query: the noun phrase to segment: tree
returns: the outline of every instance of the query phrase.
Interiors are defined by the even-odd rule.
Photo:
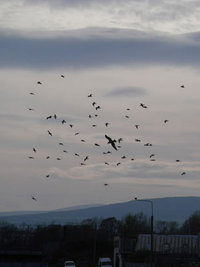
[[[124,234],[128,236],[132,236],[143,233],[149,233],[150,231],[150,226],[148,222],[147,218],[143,213],[139,213],[134,215],[129,214],[122,220],[123,230]]]
[[[200,231],[200,211],[197,211],[193,213],[183,224],[180,230],[182,232],[180,233],[189,234],[198,234]]]

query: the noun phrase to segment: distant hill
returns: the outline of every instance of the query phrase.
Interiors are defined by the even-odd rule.
[[[124,217],[128,214],[134,214],[142,212],[148,216],[152,215],[151,214],[151,208],[150,203],[138,201],[134,201],[104,205],[90,207],[86,206],[74,207],[74,209],[68,208],[59,210],[55,210],[43,212],[24,212],[14,213],[10,213],[6,215],[5,213],[0,214],[0,221],[14,224],[19,225],[23,223],[34,225],[41,224],[48,224],[55,223],[60,224],[75,223],[79,223],[84,220],[90,218],[96,217],[101,219],[110,217],[114,217],[118,219],[122,219]],[[181,225],[194,211],[200,210],[200,197],[171,197],[169,198],[163,198],[149,199],[153,201],[154,215],[154,221],[160,220],[171,221],[176,221]]]

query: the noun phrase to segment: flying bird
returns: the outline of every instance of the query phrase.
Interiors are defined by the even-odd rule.
[[[52,134],[48,129],[48,133],[51,137],[52,135]]]
[[[102,107],[98,106],[95,108],[96,110],[101,109],[101,108]]]
[[[42,82],[38,81],[37,84],[42,85]]]
[[[88,160],[89,158],[89,156],[86,156],[84,159],[84,161]]]
[[[46,174],[46,178],[49,178],[50,177],[49,173],[47,176]]]
[[[116,142],[117,141],[113,139],[106,135],[105,134],[105,138],[109,139],[108,140],[108,144],[111,144],[114,149],[117,150],[117,148],[115,144]]]
[[[139,139],[135,139],[136,142],[141,142],[141,140]]]
[[[31,196],[32,200],[37,201],[37,198],[33,196]]]
[[[183,85],[179,86],[182,88],[185,88],[185,86]]]
[[[65,122],[67,121],[63,119],[61,122],[63,124],[67,123]]]
[[[186,173],[187,172],[182,172],[181,175],[185,175]]]
[[[119,143],[124,140],[120,137],[118,140],[118,144]]]
[[[147,107],[145,104],[141,103],[140,102],[140,106],[144,108],[148,108]]]
[[[105,126],[108,127],[109,123],[107,122],[106,121]]]
[[[28,93],[31,95],[35,95],[36,94],[32,92]]]
[[[101,146],[97,143],[93,144],[96,146]]]
[[[155,154],[151,154],[150,157],[151,158],[155,156]]]
[[[166,123],[170,120],[165,119],[167,120],[164,120],[164,123]]]
[[[57,119],[57,115],[55,113],[54,115],[54,119]]]
[[[36,149],[34,148],[33,149],[33,150],[36,154]]]
[[[34,157],[32,156],[28,156],[29,159],[34,159]]]
[[[64,144],[61,142],[58,144],[63,146]]]
[[[63,78],[65,78],[65,76],[63,75],[60,76]]]
[[[93,102],[92,105],[95,106],[96,104],[96,102]]]
[[[104,183],[104,186],[108,186],[108,183]]]
[[[136,129],[139,129],[139,125],[135,125]]]
[[[52,118],[51,114],[50,116],[47,116],[46,118],[47,120]]]
[[[89,94],[88,97],[92,97],[92,94]]]

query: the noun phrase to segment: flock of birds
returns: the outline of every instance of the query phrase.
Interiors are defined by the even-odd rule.
[[[124,141],[122,137],[115,138],[109,134],[104,134],[103,138],[105,142],[104,148],[106,144],[108,149],[108,150],[100,152],[104,155],[112,154],[115,150],[118,154]],[[94,109],[94,114],[89,114],[88,117],[90,119],[100,116],[99,111],[102,110],[101,106],[94,101],[93,93],[89,93],[91,94],[86,95],[87,98],[92,100],[91,104]],[[48,114],[44,119],[47,121],[56,120],[63,125],[68,125],[72,129],[75,125],[72,123],[67,122],[67,119],[61,118],[55,113],[53,114]],[[122,160],[129,158],[125,155],[120,155],[121,160],[116,162],[114,164],[111,158],[111,161],[104,161],[103,164],[108,165],[113,164],[118,167],[122,163],[121,159]],[[81,167],[88,164],[87,163],[90,159],[90,155],[84,155],[79,163]],[[148,142],[143,144],[141,138],[135,138],[135,143],[141,143],[147,147],[151,147],[154,145]],[[32,150],[34,154],[28,156],[28,159],[35,160],[35,155],[38,151],[38,148],[34,147],[33,146]],[[156,161],[156,153],[152,153],[148,156],[150,161]],[[48,128],[46,134],[50,137],[54,136],[54,131]],[[137,105],[144,110],[149,108],[145,103],[141,103]],[[81,132],[77,131],[73,132],[74,136],[81,136]],[[104,127],[109,128],[111,122],[104,122]],[[134,124],[135,129],[137,130],[141,129],[139,124]],[[77,157],[81,158],[80,154],[74,151],[73,155]],[[37,80],[37,86],[42,86],[43,82]],[[32,200],[37,201],[37,197],[35,195],[31,195]],[[166,119],[162,122],[165,124],[169,124],[169,119]],[[59,142],[58,145],[64,148],[64,142]],[[80,141],[83,143],[87,143],[86,139],[81,138]],[[46,178],[50,178],[52,174],[50,173],[46,173]],[[32,111],[36,110],[32,107],[28,107],[28,111]],[[179,175],[186,175],[186,171],[181,171]],[[101,147],[101,144],[97,143],[94,143],[94,146]],[[33,97],[36,93],[31,91],[29,94]],[[45,156],[47,160],[51,158],[50,154]],[[58,161],[62,160],[62,157],[56,157],[57,162]],[[97,124],[90,124],[93,128],[97,127]],[[64,153],[68,153],[68,150],[64,149],[61,151]],[[179,163],[182,160],[178,159],[175,159],[175,162]],[[63,74],[59,76],[63,79],[66,77]],[[127,119],[131,117],[128,115],[123,116]],[[185,88],[185,86],[181,84],[180,88]],[[133,161],[136,159],[132,157],[130,160]],[[126,111],[130,111],[130,108],[126,108]],[[104,183],[104,186],[108,186],[108,183]]]

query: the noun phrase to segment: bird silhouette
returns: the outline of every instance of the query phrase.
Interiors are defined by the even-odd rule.
[[[155,154],[151,154],[149,157],[151,158],[155,156]]]
[[[65,76],[63,75],[60,76],[63,78],[65,78]]]
[[[185,175],[186,173],[187,172],[182,172],[181,175]]]
[[[46,118],[47,120],[52,118],[51,114],[50,116],[47,116]]]
[[[141,103],[140,102],[140,106],[144,108],[148,108],[147,107],[145,104]]]
[[[67,121],[63,119],[61,122],[63,124],[67,123],[65,122]]]
[[[90,94],[89,93],[88,97],[92,97],[94,95]]]
[[[86,156],[84,159],[84,161],[88,160],[89,158],[89,156]]]
[[[63,146],[64,144],[61,142],[58,144]]]
[[[182,88],[185,88],[185,86],[183,85],[179,86]]]
[[[108,183],[104,183],[104,186],[108,186]]]
[[[93,102],[92,105],[95,106],[96,104],[96,102]]]
[[[52,135],[52,134],[48,129],[48,133],[51,137]]]
[[[139,129],[139,125],[135,125],[136,129]]]
[[[68,125],[72,128],[74,126],[71,124]]]
[[[37,201],[37,198],[35,196],[31,196],[32,200]]]
[[[116,142],[116,140],[115,140],[110,137],[106,135],[105,134],[105,138],[109,139],[108,140],[108,144],[111,144],[114,149],[117,150],[117,148],[115,144]]]
[[[122,143],[120,142],[123,141],[123,138],[120,137],[118,140],[118,143]]]
[[[109,123],[107,122],[106,121],[105,126],[108,127]]]
[[[54,115],[54,119],[57,119],[57,115],[55,113]]]
[[[95,108],[96,110],[101,109],[101,108],[102,107],[98,106]]]
[[[64,153],[69,153],[65,150],[63,150]]]
[[[32,156],[28,156],[29,159],[34,159],[34,157]]]
[[[42,82],[38,81],[37,84],[42,85]]]
[[[96,146],[101,146],[97,143],[93,144]]]
[[[139,139],[135,139],[136,142],[141,142],[141,140]]]
[[[49,159],[50,157],[51,156],[46,156],[46,159]]]
[[[170,120],[165,119],[167,120],[164,120],[164,123],[166,123]]]
[[[36,154],[36,149],[34,148],[33,149],[33,150]]]
[[[32,92],[28,93],[31,95],[35,95],[36,94]]]
[[[49,178],[51,176],[48,174],[47,173],[46,178]]]
[[[119,162],[115,165],[119,166],[121,163]]]

